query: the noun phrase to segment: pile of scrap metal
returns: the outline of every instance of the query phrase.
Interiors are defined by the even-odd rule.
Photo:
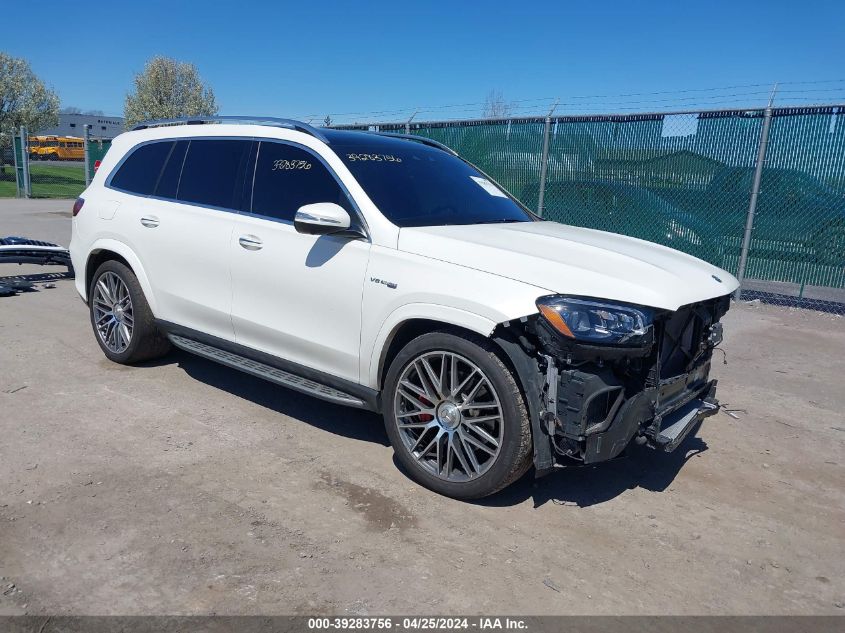
[[[66,266],[69,274],[73,276],[73,269],[68,249],[52,243],[19,237],[10,236],[5,238],[0,238],[0,264],[5,263],[52,265]],[[15,278],[0,278],[0,296],[8,296],[21,291],[33,289],[33,283],[25,279]]]

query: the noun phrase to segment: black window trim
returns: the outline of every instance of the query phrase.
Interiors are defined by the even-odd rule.
[[[203,136],[160,137],[136,144],[122,157],[109,174],[104,185],[106,188],[139,198],[156,200],[247,216],[269,221],[294,226],[292,221],[275,218],[242,210],[179,200],[175,198],[139,194],[111,185],[112,180],[129,157],[143,146],[154,143],[200,140],[244,140],[258,143],[269,142],[284,144],[299,148],[312,155],[323,165],[338,184],[352,206],[354,213],[352,228],[356,219],[366,241],[371,241],[371,234],[365,218],[353,196],[335,171],[321,155],[311,148],[300,143],[284,139],[253,136]],[[251,210],[253,189],[260,145],[259,145],[251,164],[247,164],[244,176],[246,181],[251,166],[253,173],[249,188],[249,201]],[[162,170],[156,180],[156,188],[173,149],[173,147],[162,165]],[[190,146],[189,145],[183,158],[183,168]]]
[[[141,147],[149,144],[161,142],[172,142],[200,140],[232,140],[256,142],[258,138],[247,136],[203,136],[189,137],[183,136],[168,138],[152,139],[139,143],[126,153],[112,170],[106,180],[105,187],[137,198],[155,200],[206,209],[236,214],[242,214],[240,210],[231,208],[181,200],[175,198],[141,194],[113,186],[111,182],[125,161]],[[180,173],[180,182],[182,171],[190,146],[186,150]],[[163,172],[161,171],[156,181],[156,188]],[[248,173],[249,165],[247,165],[244,176]],[[162,166],[162,171],[167,163],[167,158]]]
[[[188,141],[188,146],[185,152],[180,170],[180,175],[177,187],[177,197],[181,188],[181,180],[185,164],[191,148],[189,143],[194,140],[233,140],[248,141],[253,143],[257,141],[254,137],[240,136],[201,136],[197,137],[184,137],[173,139],[177,141],[184,140]],[[229,207],[224,207],[202,203],[157,196],[145,196],[149,198],[191,206],[214,210],[218,210],[230,213],[241,214],[242,210]],[[246,164],[244,170],[243,179],[240,184],[241,190],[248,175],[249,164]],[[166,165],[166,161],[159,176],[159,180],[163,174],[163,170]],[[251,153],[251,148],[247,153]],[[246,159],[249,160],[249,154]],[[158,186],[158,180],[156,186]]]
[[[152,191],[157,191],[166,168],[172,156],[176,146],[181,141],[175,141],[171,147],[166,158],[165,159]],[[179,176],[177,180],[177,196],[178,194],[178,188],[181,181],[181,177],[188,151],[190,148],[190,143],[188,140],[188,144],[185,150],[180,168]],[[169,200],[169,198],[161,197],[156,197],[156,198]],[[156,196],[148,196],[152,198]]]
[[[155,143],[170,143],[177,139],[165,138],[160,139],[153,139],[136,144],[128,151],[124,155],[111,171],[108,176],[104,185],[105,187],[122,193],[140,198],[153,198],[154,196],[142,194],[125,189],[112,185],[112,182],[126,161],[142,147]],[[162,171],[170,155],[170,151],[162,165]],[[155,181],[156,187],[161,176],[161,170]]]

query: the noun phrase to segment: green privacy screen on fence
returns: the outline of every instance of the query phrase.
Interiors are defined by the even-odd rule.
[[[111,140],[93,140],[93,139],[88,142],[88,172],[92,178],[93,176],[97,165],[105,156],[111,144]]]
[[[634,236],[682,250],[738,274],[744,254],[743,296],[756,296],[845,313],[845,105],[794,108],[746,109],[700,112],[581,116],[391,124],[337,127],[423,135],[444,143],[481,168],[534,211],[543,200],[542,214],[546,219]],[[77,196],[83,190],[85,171],[81,162],[53,164],[29,160],[33,196]],[[89,141],[89,176],[109,148],[109,141]],[[743,245],[752,191],[757,191],[756,208],[746,250]],[[762,156],[759,186],[754,187],[758,156]],[[14,182],[8,182],[8,194],[15,195]],[[768,143],[762,142],[768,120]]]
[[[766,111],[754,109],[695,113],[552,117],[548,121],[549,138],[542,214],[546,219],[634,236],[691,253],[737,275]],[[842,106],[772,109],[743,286],[745,297],[760,293],[771,298],[800,299],[802,304],[845,313],[845,117]],[[546,119],[527,119],[439,122],[338,127],[420,135],[445,143],[494,178],[533,211],[539,205]]]

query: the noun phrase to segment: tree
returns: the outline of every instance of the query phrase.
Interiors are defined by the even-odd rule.
[[[74,106],[63,106],[59,111],[60,115],[80,115],[100,116],[104,116],[104,111],[97,109],[87,110],[83,111],[81,108]]]
[[[47,88],[44,84],[34,73],[26,60],[0,52],[0,151],[8,145],[14,132],[22,125],[27,127],[31,133],[58,124],[58,115],[59,99],[55,92]]]
[[[485,98],[483,113],[483,117],[492,119],[509,117],[512,113],[513,109],[513,105],[505,101],[501,92],[492,89]]]
[[[330,116],[331,115],[326,115],[326,116],[323,122],[323,126],[326,127],[331,127],[331,126],[333,122]]]
[[[217,114],[218,109],[212,89],[203,83],[196,68],[193,64],[182,62],[166,57],[157,56],[151,59],[146,65],[143,72],[136,75],[134,79],[134,91],[127,94],[125,101],[124,117],[126,126],[130,127],[144,120],[176,118],[186,116],[212,116]]]

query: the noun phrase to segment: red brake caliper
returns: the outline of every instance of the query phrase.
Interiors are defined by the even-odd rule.
[[[421,422],[428,422],[433,420],[434,416],[430,414],[425,413],[421,413],[418,417]],[[428,407],[432,407],[434,405],[429,400],[422,396],[419,396],[419,400]]]

